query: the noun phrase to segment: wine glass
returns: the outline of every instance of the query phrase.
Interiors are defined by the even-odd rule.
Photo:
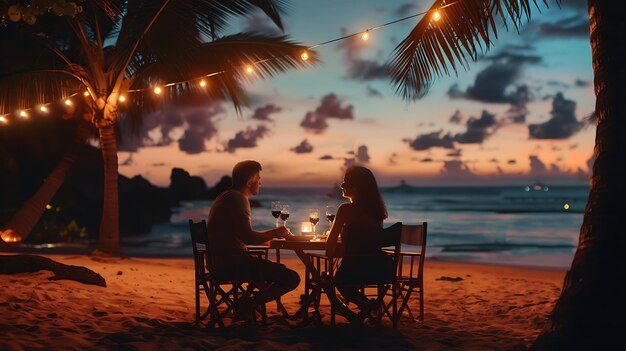
[[[310,209],[309,212],[309,222],[311,222],[313,229],[313,234],[315,238],[316,236],[316,225],[319,221],[319,210],[317,209]]]
[[[329,231],[332,226],[332,224],[335,218],[335,209],[334,207],[329,205],[330,206],[326,206],[326,218],[329,222]]]
[[[281,203],[278,201],[273,201],[272,204],[271,212],[273,217],[275,218],[275,227],[277,227],[279,226],[278,221],[279,216],[280,218],[281,212]]]
[[[281,208],[280,217],[283,221],[283,224],[286,228],[286,223],[288,219],[290,214],[289,209],[289,205],[282,205]]]

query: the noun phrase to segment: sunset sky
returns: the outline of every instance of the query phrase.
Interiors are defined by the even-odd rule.
[[[255,159],[263,163],[263,186],[330,186],[340,180],[346,164],[360,163],[372,169],[382,185],[396,185],[403,179],[413,185],[477,184],[525,184],[540,180],[549,184],[583,184],[587,182],[595,135],[594,123],[590,118],[594,109],[593,78],[585,0],[564,0],[561,10],[555,4],[536,12],[520,34],[501,32],[490,51],[466,71],[459,71],[457,76],[438,78],[425,98],[408,103],[395,94],[384,68],[398,42],[404,38],[421,17],[394,24],[372,32],[367,43],[357,37],[316,48],[322,63],[308,70],[291,71],[270,80],[259,80],[248,86],[252,105],[239,116],[227,102],[208,104],[204,107],[166,107],[147,118],[139,140],[128,140],[120,148],[120,173],[129,176],[140,174],[159,185],[168,185],[172,167],[181,167],[213,184],[223,175],[228,174],[238,160]],[[432,1],[387,0],[379,1],[318,0],[314,1],[291,1],[288,13],[284,14],[285,33],[297,42],[312,45],[421,12],[429,7]],[[278,31],[269,21],[260,15],[233,24],[232,33],[244,30]]]

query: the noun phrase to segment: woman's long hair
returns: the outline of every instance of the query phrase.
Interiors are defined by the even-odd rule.
[[[384,201],[381,195],[375,178],[372,172],[368,169],[361,166],[350,166],[346,171],[344,178],[346,183],[348,183],[353,186],[355,190],[356,206],[373,217],[382,221],[387,218],[388,214]]]

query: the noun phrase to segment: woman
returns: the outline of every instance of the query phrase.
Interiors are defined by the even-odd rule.
[[[374,307],[363,293],[358,291],[358,286],[351,285],[352,282],[362,282],[394,273],[392,259],[381,251],[379,247],[372,248],[363,240],[359,238],[359,233],[364,233],[382,229],[383,220],[387,218],[387,211],[373,174],[369,169],[359,166],[351,166],[346,170],[344,181],[341,185],[342,196],[350,200],[339,207],[327,241],[326,252],[327,256],[340,256],[345,255],[335,275],[335,281],[337,288],[346,301],[355,303],[365,316],[375,311]],[[346,252],[338,252],[337,243],[340,233]],[[349,313],[342,304],[338,304],[341,313]],[[365,254],[369,257],[358,257],[359,254]]]

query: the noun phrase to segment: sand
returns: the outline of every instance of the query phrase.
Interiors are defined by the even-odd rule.
[[[72,281],[52,281],[45,279],[53,274],[47,271],[0,276],[0,350],[60,349],[69,350],[101,349],[110,350],[174,350],[219,349],[249,350],[254,349],[346,349],[503,350],[523,350],[538,336],[559,293],[564,275],[563,271],[430,261],[426,261],[425,280],[425,318],[423,322],[402,318],[396,332],[386,319],[382,326],[354,326],[339,317],[335,327],[328,326],[329,312],[327,301],[322,301],[325,325],[310,323],[306,325],[279,317],[274,303],[268,304],[269,320],[266,326],[237,323],[222,330],[208,329],[192,325],[194,317],[193,259],[148,258],[104,259],[78,255],[45,255],[50,258],[66,264],[85,266],[101,274],[107,281],[107,287],[87,285]],[[296,312],[303,284],[299,288],[284,297],[283,302],[290,313]],[[304,267],[297,258],[283,258],[283,263],[303,274]],[[413,311],[418,312],[418,299],[409,302]]]

